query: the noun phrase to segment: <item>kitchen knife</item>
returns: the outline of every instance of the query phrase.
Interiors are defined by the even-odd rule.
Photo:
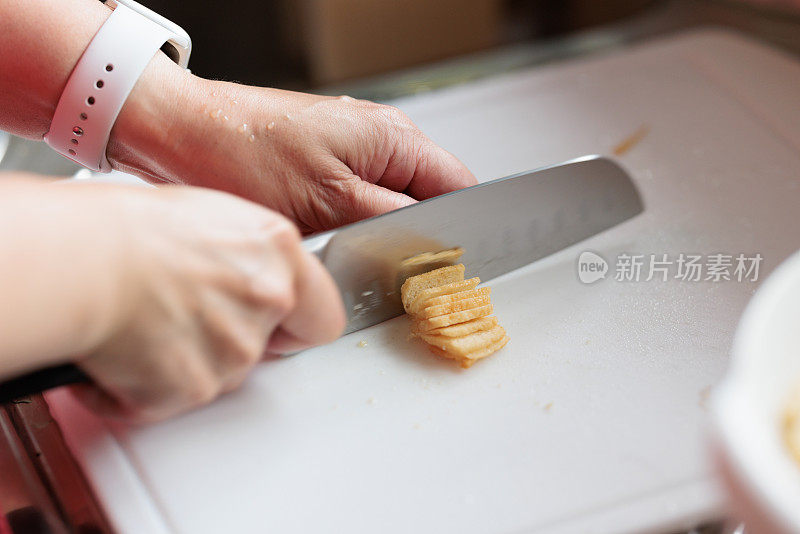
[[[495,180],[420,202],[392,212],[305,239],[304,247],[319,257],[339,286],[347,314],[345,335],[403,314],[399,288],[409,273],[402,261],[422,253],[460,247],[465,251],[459,262],[464,264],[467,272],[486,281],[542,258],[592,236],[640,213],[643,207],[638,191],[625,171],[611,160],[598,156],[587,156],[559,164]],[[66,384],[90,381],[75,365],[66,364],[37,371],[0,384],[0,403]]]

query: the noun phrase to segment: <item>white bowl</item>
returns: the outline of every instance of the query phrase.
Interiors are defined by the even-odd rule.
[[[732,497],[733,512],[747,522],[750,532],[760,533],[773,532],[800,533],[800,465],[792,458],[783,441],[782,430],[784,412],[792,391],[800,386],[800,251],[787,259],[761,286],[749,304],[740,322],[733,346],[731,365],[726,376],[711,398],[715,435],[715,448],[719,465]]]

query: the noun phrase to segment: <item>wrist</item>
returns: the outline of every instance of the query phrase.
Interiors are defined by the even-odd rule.
[[[185,115],[188,108],[187,103],[195,99],[201,80],[173,62],[161,52],[157,52],[140,77],[123,106],[111,132],[107,149],[107,157],[115,169],[143,177],[151,181],[171,181],[170,172],[163,164],[180,155],[187,131]]]

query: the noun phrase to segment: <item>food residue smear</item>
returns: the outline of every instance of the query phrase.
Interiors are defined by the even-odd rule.
[[[622,156],[631,150],[643,140],[649,132],[650,128],[646,125],[642,125],[634,132],[614,147],[613,152],[614,156]]]
[[[800,467],[800,383],[796,388],[785,408],[783,423],[783,438],[786,446],[796,462]]]

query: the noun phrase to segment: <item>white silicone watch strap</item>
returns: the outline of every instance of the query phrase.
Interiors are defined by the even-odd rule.
[[[96,171],[109,172],[112,168],[106,156],[106,149],[111,130],[122,107],[141,74],[160,47],[174,35],[164,27],[122,4],[118,4],[109,17],[94,37],[71,74],[58,103],[50,128],[44,139],[53,149],[82,165]]]

